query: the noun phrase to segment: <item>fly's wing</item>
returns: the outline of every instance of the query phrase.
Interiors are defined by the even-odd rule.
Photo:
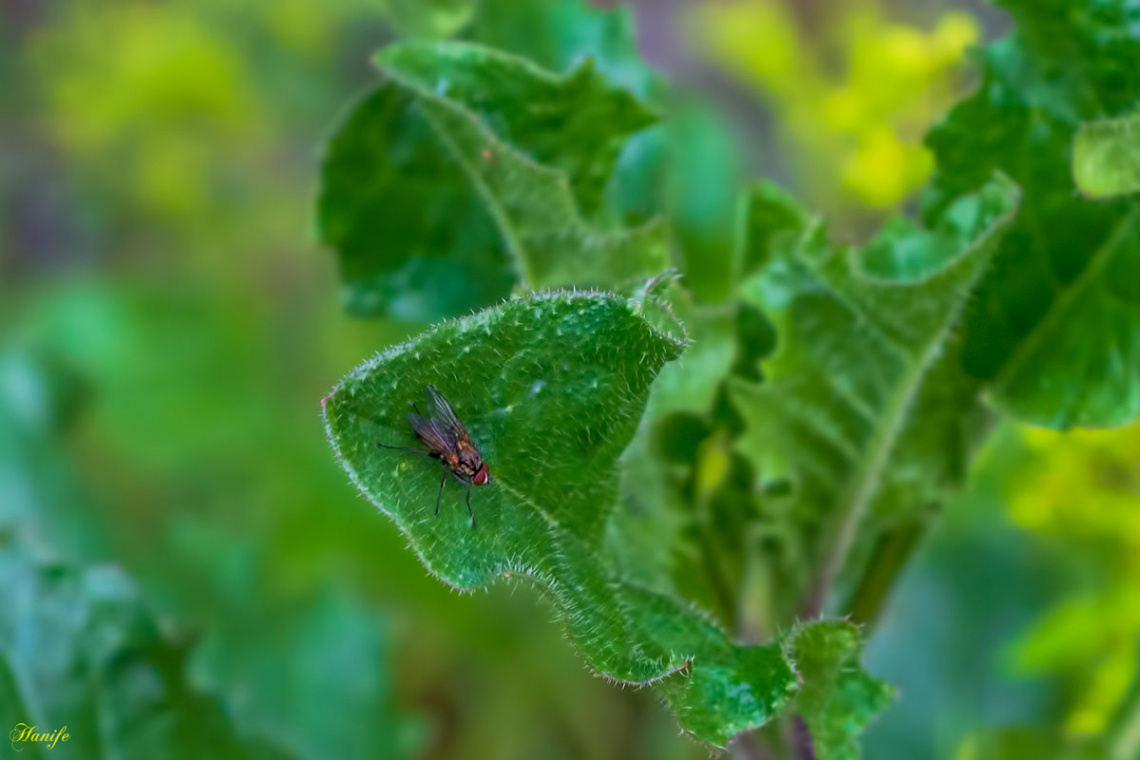
[[[428,419],[418,414],[410,412],[406,414],[406,419],[416,435],[424,442],[433,453],[440,454],[456,450],[457,436],[443,425],[433,420]]]
[[[425,391],[428,407],[428,413],[434,423],[449,430],[457,439],[467,438],[468,434],[464,426],[455,415],[449,404],[436,387],[426,384]]]

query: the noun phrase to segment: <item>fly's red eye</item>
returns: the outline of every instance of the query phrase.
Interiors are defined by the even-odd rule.
[[[490,480],[488,468],[487,468],[486,464],[482,464],[478,471],[476,473],[473,479],[473,484],[480,486],[487,484]]]

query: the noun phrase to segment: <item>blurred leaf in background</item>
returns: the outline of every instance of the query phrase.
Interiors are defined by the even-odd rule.
[[[6,546],[0,556],[0,573],[5,581],[0,603],[6,624],[0,639],[0,717],[7,726],[36,726],[44,733],[56,733],[64,741],[47,746],[12,741],[12,749],[32,757],[87,758],[110,755],[127,759],[204,757],[286,760],[294,755],[279,750],[276,739],[241,739],[218,700],[197,692],[187,681],[186,645],[167,641],[142,606],[133,583],[115,566],[79,570],[54,562],[23,557],[18,547]]]
[[[1073,166],[1075,182],[1082,192],[1093,198],[1100,198],[1140,192],[1140,112],[1115,119],[1107,119],[1084,123],[1076,135],[1073,148]]]
[[[1014,426],[1001,426],[974,460],[965,491],[946,505],[940,521],[903,575],[868,647],[866,667],[898,688],[900,696],[869,730],[864,746],[866,756],[878,760],[926,760],[953,758],[965,739],[981,726],[1022,726],[1054,723],[1063,689],[1054,677],[1017,671],[1010,663],[1009,647],[1017,632],[1028,628],[1073,579],[1073,558],[1046,550],[1035,537],[1013,524],[1005,510],[1009,490],[1016,487],[1016,475],[1025,465],[1027,456]]]
[[[0,540],[0,684],[0,720],[11,726],[35,726],[58,737],[51,747],[13,740],[12,749],[32,757],[53,756],[85,758],[108,754],[130,759],[159,757],[288,758],[269,741],[235,730],[220,699],[195,689],[186,666],[191,641],[162,630],[147,609],[134,583],[115,565],[81,568],[58,557],[76,550],[76,538],[88,547],[100,531],[91,517],[68,509],[91,507],[78,485],[62,441],[90,397],[83,381],[67,363],[52,353],[8,344],[0,354]]]
[[[1016,524],[1039,537],[1055,552],[1077,558],[1082,571],[1069,594],[1019,638],[1010,653],[1018,670],[1032,674],[1061,674],[1070,685],[1064,727],[1072,732],[1091,733],[1103,731],[1136,675],[1140,641],[1140,466],[1140,424],[1114,431],[1075,431],[1065,434],[1029,429],[1024,432],[1026,446],[1033,456],[1025,465],[1010,493],[1010,515]]]
[[[968,738],[955,756],[955,760],[1019,760],[1023,758],[1047,758],[1051,760],[1116,760],[1108,752],[1103,743],[1095,739],[1083,741],[1070,739],[1058,731],[1017,729],[1001,729],[976,733]]]

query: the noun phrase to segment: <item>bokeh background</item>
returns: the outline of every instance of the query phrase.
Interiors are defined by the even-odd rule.
[[[461,597],[428,577],[393,526],[357,497],[326,446],[317,401],[358,361],[425,326],[388,320],[353,321],[340,309],[335,258],[313,244],[310,231],[321,141],[346,107],[376,82],[368,54],[396,38],[458,36],[500,46],[559,71],[590,55],[607,75],[661,107],[669,121],[632,141],[620,163],[627,212],[670,210],[685,258],[695,262],[731,245],[733,198],[745,181],[772,177],[833,220],[838,236],[863,240],[888,211],[904,206],[932,168],[920,137],[938,115],[971,88],[968,46],[1002,36],[1008,22],[989,5],[945,0],[753,0],[697,2],[653,0],[620,7],[569,0],[354,0],[250,2],[218,0],[1,0],[0,5],[0,536],[31,535],[59,561],[85,566],[113,563],[130,575],[167,634],[185,642],[192,683],[221,699],[242,732],[266,737],[301,758],[703,758],[706,751],[678,735],[673,720],[649,693],[618,689],[590,675],[568,646],[548,607],[524,586]],[[868,650],[867,669],[901,688],[899,698],[867,734],[865,755],[876,760],[967,757],[972,731],[1006,723],[1098,732],[1135,675],[1140,613],[1140,427],[1063,435],[1008,427],[994,437],[975,465],[970,488],[951,508],[904,578]],[[698,298],[714,302],[726,295],[718,272],[695,266],[690,283]]]

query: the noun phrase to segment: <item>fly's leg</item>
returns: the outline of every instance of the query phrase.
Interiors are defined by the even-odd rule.
[[[438,458],[438,455],[432,452],[405,447],[388,445],[377,442],[377,447],[401,451],[409,453],[424,455],[434,458]]]
[[[473,529],[476,527],[476,523],[470,503],[470,497],[472,485],[469,481],[467,485],[466,499],[466,503],[469,514],[471,518],[471,525]]]
[[[439,491],[437,495],[437,502],[435,508],[435,514],[437,517],[439,513],[440,501],[448,470],[445,466],[443,469]]]

